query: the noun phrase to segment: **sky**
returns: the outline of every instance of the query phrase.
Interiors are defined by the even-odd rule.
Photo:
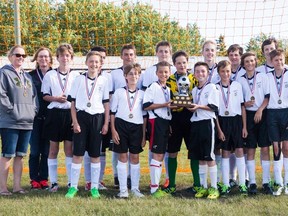
[[[217,40],[221,34],[225,36],[225,41],[228,46],[234,43],[237,43],[243,45],[247,44],[250,38],[258,35],[262,32],[268,35],[272,35],[277,39],[283,39],[288,40],[288,0],[137,0],[131,0],[128,2],[135,2],[146,3],[153,6],[154,9],[164,15],[168,14],[171,20],[179,22],[180,25],[184,27],[189,23],[196,23],[200,29],[201,35],[207,39]],[[112,2],[116,5],[120,5],[124,1],[118,0],[100,0],[103,2]]]

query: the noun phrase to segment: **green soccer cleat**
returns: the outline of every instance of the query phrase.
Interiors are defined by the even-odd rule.
[[[218,189],[211,187],[208,189],[208,194],[207,198],[210,199],[215,199],[219,198],[220,194]]]
[[[229,194],[231,190],[230,186],[225,185],[224,184],[221,188],[220,192],[221,196],[225,196]]]
[[[206,188],[202,187],[200,187],[199,191],[195,194],[195,198],[202,198],[207,196],[208,194],[208,190]]]
[[[176,187],[168,187],[163,190],[166,194],[174,194],[176,191]]]
[[[243,196],[247,196],[248,194],[248,189],[246,185],[247,184],[241,184],[243,185],[239,185],[239,190],[241,195]]]
[[[65,196],[67,198],[74,198],[78,191],[77,188],[73,187],[70,187],[68,191]]]
[[[167,194],[167,193],[159,188],[152,194],[152,197],[156,198],[160,198],[168,195]]]
[[[99,199],[100,197],[99,190],[95,188],[93,188],[90,190],[91,196],[92,198]]]

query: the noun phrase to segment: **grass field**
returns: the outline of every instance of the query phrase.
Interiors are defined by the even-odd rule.
[[[227,198],[221,198],[213,201],[205,199],[195,199],[186,189],[192,185],[192,178],[190,173],[185,171],[188,167],[189,163],[186,159],[186,152],[182,149],[179,160],[180,171],[177,177],[177,192],[175,196],[161,199],[156,199],[149,196],[149,174],[147,171],[147,151],[143,152],[141,158],[142,173],[140,187],[141,191],[147,196],[142,199],[131,198],[124,200],[120,200],[115,197],[119,190],[113,189],[112,184],[111,163],[107,161],[107,169],[108,173],[104,178],[105,182],[108,187],[107,191],[100,191],[101,195],[101,200],[92,200],[89,196],[88,192],[84,191],[84,182],[83,175],[80,176],[81,181],[77,197],[71,200],[67,200],[64,196],[67,191],[65,186],[66,182],[66,177],[63,173],[59,175],[59,182],[61,187],[58,193],[51,194],[47,191],[32,191],[26,195],[14,195],[10,197],[0,197],[0,215],[132,215],[143,215],[147,216],[152,215],[235,215],[287,215],[288,209],[288,196],[283,195],[278,197],[260,194],[256,196],[242,197],[235,191]],[[28,163],[26,157],[25,162],[25,170],[23,174],[22,183],[25,189],[30,189],[29,178],[27,170]],[[257,176],[257,181],[259,186],[261,186],[261,177],[258,169]],[[12,176],[10,173],[9,178],[9,189],[11,189]],[[63,158],[63,153],[61,152],[62,161],[58,167],[64,167]],[[111,158],[110,153],[107,153],[107,159]]]

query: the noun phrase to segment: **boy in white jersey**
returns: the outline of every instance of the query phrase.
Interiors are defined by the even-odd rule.
[[[246,195],[248,194],[247,188],[245,184],[245,161],[243,149],[243,137],[245,138],[247,135],[246,120],[246,109],[245,111],[243,96],[241,84],[236,81],[230,81],[231,71],[231,64],[228,60],[224,60],[219,62],[217,67],[220,78],[221,76],[221,81],[215,85],[220,92],[219,102],[220,101],[219,109],[218,122],[217,126],[218,130],[218,135],[222,151],[222,173],[223,185],[220,191],[221,195],[225,195],[229,193],[231,189],[229,179],[229,164],[230,166],[229,160],[231,151],[235,151],[236,159],[236,165],[238,170],[239,176],[239,189],[241,194]]]
[[[188,158],[192,160],[199,160],[199,174],[201,186],[195,196],[197,198],[207,197],[209,199],[217,199],[219,196],[219,192],[217,188],[217,167],[215,161],[214,147],[215,145],[216,128],[215,124],[216,118],[216,112],[218,112],[219,102],[219,93],[215,85],[209,82],[209,67],[207,63],[203,62],[197,62],[194,67],[194,75],[198,81],[198,87],[193,88],[192,92],[194,103],[191,105],[195,106],[187,109],[194,112],[190,120],[192,122],[191,127],[190,138],[188,146]],[[208,190],[207,178],[208,174],[207,169],[209,169],[211,186]]]
[[[70,62],[72,61],[74,54],[72,46],[69,44],[61,44],[56,51],[56,56],[60,66],[56,69],[50,71],[44,76],[41,91],[43,94],[43,99],[49,102],[47,118],[45,120],[45,130],[47,137],[50,141],[50,146],[48,160],[48,170],[51,184],[50,191],[55,193],[58,189],[58,177],[57,170],[58,164],[57,157],[59,150],[59,142],[64,141],[64,148],[66,169],[68,180],[68,187],[70,187],[71,177],[71,172],[70,174],[72,159],[72,136],[73,132],[71,128],[72,120],[70,111],[71,103],[67,100],[67,96],[72,86],[75,77],[80,74],[77,72],[70,71]]]
[[[99,182],[99,190],[103,190],[107,189],[103,181],[106,165],[106,148],[109,148],[112,139],[111,136],[111,131],[109,126],[108,128],[108,132],[104,135],[102,134],[101,154],[100,157],[101,168]],[[102,75],[107,78],[109,86],[109,92],[113,91],[112,90],[112,87],[111,76],[110,72],[104,71],[102,70],[106,57],[106,50],[104,47],[100,46],[95,46],[89,51],[96,51],[100,53],[102,57],[101,70],[101,75]],[[86,184],[85,185],[85,190],[89,191],[91,188],[91,174],[90,170],[91,170],[90,164],[91,160],[89,156],[87,150],[84,155],[83,161],[84,165],[84,172]]]
[[[236,44],[233,44],[228,48],[227,53],[228,58],[231,63],[231,68],[232,72],[230,78],[230,80],[235,81],[237,81],[240,77],[246,73],[245,69],[242,67],[241,66],[241,57],[243,54],[243,49],[240,45]],[[230,178],[229,183],[230,181],[230,187],[234,187],[237,186],[236,180],[237,178],[236,158],[235,153],[234,152],[233,154],[231,151],[230,158]]]
[[[121,51],[121,57],[123,64],[120,68],[111,71],[112,85],[112,90],[110,93],[111,96],[116,90],[116,89],[121,88],[126,86],[126,81],[124,76],[124,72],[123,68],[129,64],[137,62],[136,61],[136,49],[134,45],[130,44],[126,44],[122,46]],[[117,168],[118,155],[117,153],[113,151],[113,146],[112,149],[112,164],[114,176],[114,187],[117,188],[119,187],[119,183],[118,179]],[[127,183],[130,188],[131,185],[131,180],[132,179],[128,178]],[[130,168],[127,172],[129,173]],[[129,165],[129,160],[128,163]]]
[[[162,162],[164,158],[165,153],[167,149],[169,133],[169,122],[171,119],[171,112],[170,108],[171,98],[170,88],[166,86],[166,82],[169,77],[170,73],[170,64],[165,61],[158,63],[156,72],[158,77],[158,81],[151,84],[146,90],[144,96],[143,104],[143,108],[149,112],[149,120],[148,122],[150,137],[149,143],[150,142],[152,154],[152,158],[150,162],[150,174],[151,182],[150,187],[152,196],[156,198],[162,197],[167,194],[159,188],[159,184],[161,176],[162,166]]]
[[[263,189],[266,194],[271,194],[272,192],[271,187],[269,183],[270,179],[270,161],[269,148],[271,144],[268,138],[266,122],[266,107],[268,103],[269,99],[269,85],[266,73],[257,72],[255,69],[257,64],[256,55],[250,52],[242,54],[241,61],[241,66],[245,68],[246,74],[244,75],[238,80],[242,86],[246,110],[247,122],[247,127],[248,135],[245,141],[245,146],[247,153],[247,168],[249,175],[249,188],[248,190],[249,194],[257,194],[257,189],[255,171],[255,155],[257,144],[260,148],[261,156],[261,163],[263,172],[262,175],[262,179]]]
[[[146,112],[143,112],[142,106],[143,102],[144,92],[136,87],[141,72],[141,68],[139,64],[130,64],[124,67],[124,75],[127,82],[127,86],[116,90],[113,95],[111,106],[111,129],[113,142],[115,143],[114,150],[119,156],[117,165],[117,169],[120,191],[117,196],[120,198],[128,198],[127,179],[128,175],[127,171],[128,159],[130,160],[131,176],[131,192],[133,196],[140,198],[144,196],[139,189],[140,172],[139,153],[143,151],[142,147],[144,147],[146,142],[145,136],[146,122]],[[129,151],[129,158],[128,155],[128,149]]]
[[[269,103],[267,107],[267,111],[268,133],[270,141],[273,142],[274,169],[275,184],[273,188],[273,194],[277,196],[281,194],[285,185],[285,194],[288,195],[288,132],[287,128],[288,122],[288,76],[287,70],[284,66],[285,62],[285,53],[282,49],[277,49],[270,52],[270,59],[275,70],[267,74],[268,76],[270,92],[270,96]],[[284,186],[283,183],[282,172],[283,162],[284,164]],[[283,159],[282,161],[281,150],[283,154]]]
[[[157,43],[156,48],[156,55],[158,59],[158,62],[165,61],[169,62],[171,60],[172,50],[172,45],[167,41],[161,41]],[[142,89],[144,90],[150,85],[154,82],[158,80],[158,78],[156,74],[156,65],[153,65],[145,70],[142,74],[141,73],[140,80],[142,76],[143,83],[142,81]],[[168,164],[168,153],[165,153],[165,159],[164,157],[166,176],[165,182],[163,185],[164,188],[168,187],[169,183]],[[150,147],[149,150],[149,162],[151,161],[152,155]],[[171,72],[173,73],[177,70],[173,66],[169,68],[171,68]],[[147,138],[149,138],[149,134],[147,132]]]
[[[209,82],[216,84],[217,83],[220,81],[220,78],[218,74],[217,69],[216,57],[217,45],[214,41],[210,40],[206,40],[208,41],[205,41],[202,47],[202,54],[204,58],[204,62],[208,64],[209,68],[209,79],[208,77]]]
[[[265,63],[262,65],[256,68],[256,71],[263,72],[261,73],[266,73],[266,74],[274,70],[273,64],[269,55],[270,52],[278,48],[278,43],[275,38],[270,38],[265,40],[264,40],[261,46],[262,54],[264,55],[265,59]]]
[[[98,190],[100,171],[100,154],[102,138],[102,134],[106,134],[108,130],[109,116],[109,92],[107,79],[104,76],[100,75],[101,70],[102,58],[101,54],[95,51],[90,51],[86,57],[86,64],[88,67],[88,72],[77,77],[74,82],[68,98],[71,102],[71,112],[73,123],[74,138],[73,147],[73,159],[71,169],[72,176],[71,177],[71,186],[65,196],[67,198],[72,198],[76,195],[78,190],[77,188],[81,170],[82,162],[85,151],[87,151],[91,160],[91,190],[90,190],[92,198],[101,198]]]

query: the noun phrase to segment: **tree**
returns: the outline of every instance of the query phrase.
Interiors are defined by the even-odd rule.
[[[218,39],[217,41],[216,39],[217,47],[217,56],[225,56],[227,55],[227,51],[225,41],[225,36],[221,34]]]

